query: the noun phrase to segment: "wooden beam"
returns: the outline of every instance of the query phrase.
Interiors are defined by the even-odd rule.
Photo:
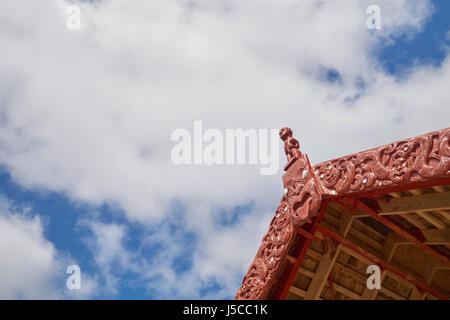
[[[448,220],[449,223],[450,221],[450,213],[447,212],[443,210],[438,210],[437,212],[446,219]]]
[[[331,245],[328,246],[328,251],[322,258],[317,269],[313,278],[306,292],[305,296],[305,300],[314,300],[320,297],[323,288],[328,278],[328,276],[334,264],[342,246],[343,245],[339,245],[335,248]]]
[[[427,285],[431,285],[434,276],[438,268],[449,268],[448,266],[434,260],[431,260],[428,256],[423,266],[423,277]],[[429,297],[431,299],[438,299],[438,298],[431,294],[426,292],[422,294],[422,300],[425,300],[426,297]]]
[[[322,257],[323,256],[319,253],[310,248],[309,247],[306,254],[308,254],[306,255],[318,261],[321,261]]]
[[[418,212],[416,213],[428,222],[433,225],[439,229],[444,229],[445,227],[445,223],[437,219],[431,215],[424,212]]]
[[[333,268],[336,272],[340,272],[352,277],[361,281],[366,281],[366,276],[340,263],[336,262],[335,261]],[[300,269],[299,267],[299,272],[311,279],[315,277],[315,273],[305,268],[301,267]]]
[[[387,276],[398,282],[403,285],[410,288],[416,288],[415,285],[403,278],[402,278],[396,274],[389,270],[387,270]]]
[[[412,215],[414,214],[403,214],[401,217],[403,218],[419,229],[425,229],[428,227],[425,225],[416,218]]]
[[[426,230],[422,230],[422,232],[426,239],[426,243],[428,244],[439,245],[443,245],[450,244],[450,229],[442,229],[438,230],[432,229],[428,229]]]
[[[424,212],[429,211],[450,210],[450,191],[445,192],[424,194],[394,198],[387,202],[379,201],[379,203],[381,210],[378,214],[381,215],[391,215],[404,214],[414,212]],[[355,214],[355,217],[364,217],[369,216],[368,214],[359,212]]]
[[[438,210],[437,212],[450,222],[450,213],[447,212],[443,210]],[[431,188],[437,192],[445,192],[446,190],[447,189],[443,186],[434,186]]]
[[[410,288],[412,290],[411,291],[409,295],[408,300],[422,300],[423,296],[419,291],[415,285],[405,279],[400,277],[396,274],[389,270],[387,270],[386,275],[395,280],[406,287]],[[406,298],[401,297],[404,299]]]
[[[352,212],[348,211],[347,209],[343,208],[342,213],[338,222],[337,225],[340,232],[344,236],[348,234],[352,225],[354,217]]]
[[[431,188],[437,192],[445,192],[445,187],[443,186],[432,186]]]
[[[291,288],[290,286],[289,291],[299,296],[304,297],[306,292],[303,290],[293,285],[291,285]]]
[[[408,190],[411,194],[415,195],[419,195],[422,194],[422,190],[420,189],[410,189],[412,190]]]
[[[400,244],[402,240],[405,240],[395,232],[389,232],[388,236],[385,241],[385,243],[382,250],[385,258],[387,262],[391,261],[395,252],[396,247]]]
[[[406,298],[401,296],[398,294],[384,287],[382,287],[381,286],[380,291],[389,296],[397,300],[406,300]]]
[[[365,283],[367,278],[366,275],[364,275],[344,265],[337,262],[335,262],[333,269],[336,273],[340,272],[341,273],[345,274],[345,275],[363,282],[364,283]]]
[[[349,248],[345,246],[341,248],[341,251],[346,253],[367,264],[370,265],[374,264],[374,262],[368,258]]]
[[[429,285],[431,284],[432,280],[437,269],[437,263],[428,259],[427,259],[423,266],[423,277],[424,279],[426,284]]]
[[[382,249],[382,244],[374,239],[365,234],[365,233],[358,230],[354,228],[353,228],[348,232],[355,238],[361,240],[361,242],[366,244],[370,246],[372,248],[378,251],[381,251]]]
[[[436,193],[422,194],[411,196],[403,197],[392,199],[388,202],[379,201],[381,209],[381,214],[387,215],[398,214],[413,212],[429,211],[446,210],[450,209],[450,192],[444,192],[440,193]]]
[[[445,300],[449,298],[447,296],[432,288],[427,285],[416,276],[412,276],[410,271],[403,270],[398,267],[393,263],[388,263],[381,258],[374,254],[367,251],[335,233],[333,231],[329,230],[323,226],[320,225],[316,227],[318,231],[340,243],[344,246],[349,248],[353,251],[357,252],[361,255],[374,262],[382,268],[389,269],[393,272],[404,278],[420,288],[424,291],[430,292],[437,297]]]
[[[333,245],[329,244],[327,253],[323,255],[316,272],[306,292],[305,296],[305,300],[311,299],[315,300],[319,298],[322,291],[327,281],[328,277],[339,254],[342,247],[340,243],[334,249]],[[351,212],[343,211],[341,215],[338,223],[339,233],[344,237],[348,234],[353,220]],[[327,237],[322,241],[328,241]]]
[[[315,273],[305,268],[301,267],[299,268],[299,272],[312,279],[313,277],[314,279]]]
[[[338,291],[351,298],[355,300],[359,300],[362,298],[358,294],[336,283],[333,283],[333,288],[337,291]]]
[[[425,238],[423,243],[429,245],[445,245],[450,244],[450,229],[425,229],[421,231]],[[412,245],[415,243],[410,242],[394,232],[390,232],[386,240],[385,245],[393,246],[398,245]]]
[[[408,300],[423,300],[423,297],[417,289],[418,288],[411,288],[411,290]],[[426,292],[425,293],[426,295]]]
[[[392,260],[396,249],[398,245],[397,238],[398,237],[402,238],[397,234],[393,232],[390,232],[387,237],[384,245],[382,249],[386,262],[390,263]],[[364,300],[375,300],[376,297],[379,291],[378,289],[370,289],[366,286],[363,291],[362,298]],[[388,273],[388,269],[381,270],[380,281],[382,285],[384,279]],[[373,262],[369,263],[373,265]]]

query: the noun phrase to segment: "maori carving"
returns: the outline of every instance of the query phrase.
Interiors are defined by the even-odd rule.
[[[279,133],[280,137],[284,142],[284,147],[285,153],[287,157],[287,163],[284,168],[286,172],[292,164],[298,159],[301,157],[301,153],[299,149],[300,146],[298,141],[292,136],[292,130],[289,128],[285,127],[281,129]]]
[[[248,299],[253,300],[266,298],[271,285],[276,277],[280,266],[280,261],[284,260],[287,253],[288,247],[291,243],[294,232],[292,219],[288,211],[288,206],[284,195],[276,211],[275,215],[270,224],[269,230],[264,236],[260,247],[255,258],[243,280],[242,284],[235,297],[237,299]]]
[[[320,207],[322,199],[320,189],[320,183],[317,183],[312,168],[306,155],[301,155],[299,159],[292,165],[283,177],[283,182],[285,189],[287,192],[286,196],[289,209],[295,226],[298,227],[307,222],[309,223],[316,215]]]
[[[280,132],[280,136],[285,142],[285,150],[288,157],[288,168],[283,177],[285,192],[270,224],[269,230],[264,236],[260,247],[255,258],[243,280],[242,284],[236,295],[236,299],[266,299],[271,286],[276,278],[282,263],[285,259],[288,251],[293,241],[295,233],[294,229],[310,221],[317,213],[320,207],[322,199],[315,178],[312,168],[306,155],[302,155],[298,149],[299,143],[292,136],[292,131],[288,128],[283,128]]]
[[[368,191],[434,179],[446,178],[450,177],[450,127],[443,130],[404,140],[374,149],[322,163],[314,167],[314,171],[321,181],[326,192],[333,195],[341,195]]]
[[[397,142],[384,146],[322,163],[311,168],[308,157],[300,152],[298,141],[292,137],[292,130],[284,127],[280,132],[280,137],[283,141],[288,162],[285,167],[286,172],[283,176],[283,181],[285,192],[273,218],[268,231],[264,236],[260,247],[255,258],[243,280],[242,284],[235,297],[237,299],[266,299],[290,248],[294,240],[295,228],[309,222],[317,215],[324,197],[352,194],[405,185],[417,182],[450,178],[450,128]]]

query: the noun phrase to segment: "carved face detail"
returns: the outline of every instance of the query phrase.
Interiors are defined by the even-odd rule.
[[[292,130],[290,128],[286,127],[285,127],[281,129],[279,133],[280,137],[283,141],[287,139],[290,136],[292,136]]]

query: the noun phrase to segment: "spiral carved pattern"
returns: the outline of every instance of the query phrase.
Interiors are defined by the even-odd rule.
[[[277,268],[281,260],[285,257],[288,245],[291,241],[293,230],[292,220],[287,211],[287,205],[284,196],[270,225],[269,230],[264,236],[260,247],[255,258],[243,280],[242,284],[236,295],[236,299],[249,299],[254,300],[266,297],[270,288],[270,284],[276,275]]]
[[[450,173],[450,127],[443,130],[427,134],[356,154],[319,164],[313,168],[321,182],[326,193],[342,195],[374,190],[414,183],[433,179],[448,178]]]
[[[316,186],[312,169],[305,155],[301,155],[283,177],[284,183],[287,193],[283,196],[269,227],[269,231],[264,236],[260,247],[255,258],[243,280],[242,284],[236,295],[235,299],[248,299],[253,300],[266,298],[269,290],[279,271],[281,264],[285,259],[289,248],[293,241],[294,233],[294,228],[302,225],[310,221],[317,213],[321,203],[321,198]]]

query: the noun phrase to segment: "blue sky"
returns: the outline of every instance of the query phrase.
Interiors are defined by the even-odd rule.
[[[15,237],[0,237],[0,261],[9,261],[0,270],[0,280],[9,281],[0,292],[0,298],[86,298],[105,299],[232,298],[255,253],[281,196],[281,171],[275,176],[263,177],[251,166],[203,166],[175,167],[170,161],[170,132],[179,127],[190,127],[194,119],[202,119],[211,127],[222,129],[238,127],[271,128],[289,125],[310,157],[315,162],[448,126],[450,97],[448,91],[435,85],[450,77],[448,50],[450,43],[450,4],[447,0],[418,1],[411,5],[380,0],[382,30],[368,30],[365,26],[365,0],[336,7],[332,4],[319,7],[307,1],[296,13],[283,4],[265,4],[256,9],[245,1],[231,3],[229,14],[225,15],[222,7],[198,1],[200,9],[170,1],[164,2],[149,1],[144,8],[115,1],[94,6],[81,1],[83,28],[77,33],[64,28],[66,1],[45,2],[37,7],[25,1],[23,10],[13,1],[7,1],[0,19],[5,25],[0,32],[2,50],[0,68],[0,230]],[[81,267],[83,291],[67,291],[65,269],[71,263]],[[421,98],[436,97],[429,106],[413,95],[419,86]],[[336,10],[349,18],[345,23],[335,20]],[[43,250],[46,260],[33,256],[33,250]],[[33,272],[37,275],[19,280],[24,274]]]
[[[398,37],[392,45],[383,46],[379,49],[378,58],[384,67],[389,73],[397,75],[402,74],[418,64],[427,64],[439,67],[446,56],[446,47],[450,42],[448,35],[448,31],[450,27],[449,12],[450,14],[450,3],[447,1],[433,1],[434,7],[434,12],[426,21],[423,31],[416,35],[411,40],[405,35]]]

